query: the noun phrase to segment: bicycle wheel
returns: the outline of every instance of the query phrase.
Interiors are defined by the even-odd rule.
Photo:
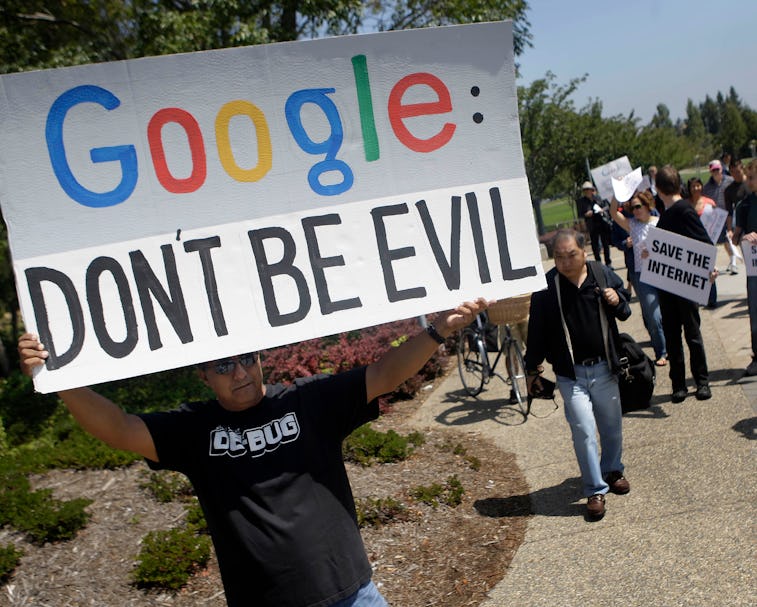
[[[512,389],[520,409],[524,416],[527,416],[529,411],[528,398],[527,378],[524,359],[517,341],[513,339],[509,341],[507,352],[507,367]]]
[[[488,371],[488,358],[480,334],[471,328],[464,328],[459,332],[458,357],[458,367],[462,383],[465,390],[470,396],[476,396],[482,391],[484,382]]]

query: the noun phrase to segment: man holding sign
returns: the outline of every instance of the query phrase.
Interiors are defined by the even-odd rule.
[[[697,302],[666,290],[659,290],[660,305],[670,367],[669,375],[672,382],[672,402],[677,403],[683,402],[687,395],[684,354],[681,333],[683,331],[689,350],[691,371],[697,387],[695,394],[697,399],[704,400],[711,398],[708,369],[704,345],[700,327],[700,318]],[[694,240],[711,245],[709,237],[694,208],[680,196],[681,180],[678,171],[670,165],[665,165],[656,175],[656,186],[659,194],[665,205],[665,211],[659,221],[657,227]],[[691,285],[695,288],[703,285]]]
[[[742,246],[747,273],[747,295],[751,332],[752,360],[746,369],[746,375],[751,376],[757,375],[757,160],[752,160],[748,166],[746,183],[751,193],[736,206],[736,226],[734,232],[734,244]]]
[[[198,365],[198,375],[217,397],[210,401],[186,404],[174,411],[140,415],[126,414],[119,406],[86,387],[60,391],[59,396],[87,432],[112,446],[145,456],[151,468],[177,470],[191,480],[204,512],[216,550],[228,605],[232,607],[260,606],[281,607],[348,605],[355,607],[379,607],[387,605],[371,581],[371,567],[360,537],[352,494],[342,459],[341,441],[355,429],[378,416],[378,398],[415,374],[450,334],[468,324],[488,305],[480,298],[438,316],[433,325],[368,366],[332,376],[322,375],[300,379],[290,386],[264,384],[258,353],[250,353]],[[22,370],[29,375],[44,363],[49,354],[34,334],[21,336],[18,346]]]

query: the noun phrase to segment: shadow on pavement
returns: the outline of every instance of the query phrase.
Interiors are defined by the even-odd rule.
[[[526,419],[517,404],[510,404],[505,398],[491,398],[487,400],[469,396],[463,389],[450,392],[446,394],[442,404],[449,403],[455,405],[438,414],[435,419],[438,423],[448,426],[458,426],[474,424],[489,420],[507,426],[514,426],[524,424]]]
[[[566,517],[585,516],[585,505],[576,502],[581,499],[581,481],[579,477],[566,479],[558,485],[541,489],[526,495],[515,495],[502,498],[496,497],[482,499],[474,502],[474,507],[480,515],[495,518],[510,516],[528,516],[532,515]]]
[[[757,439],[757,417],[752,417],[741,420],[732,426],[733,430],[741,434],[745,438],[749,440],[753,440]]]

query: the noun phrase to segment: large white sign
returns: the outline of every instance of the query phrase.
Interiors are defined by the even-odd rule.
[[[611,200],[614,194],[612,182],[613,177],[621,179],[632,172],[631,164],[627,156],[624,156],[598,167],[591,169],[590,173],[597,189],[598,194],[602,199]]]
[[[502,298],[542,289],[544,279],[520,144],[510,22],[501,22],[248,47],[0,76],[0,202],[8,226],[22,311],[28,328],[40,334],[52,357],[35,379],[36,388],[45,392],[156,371],[446,309],[472,297]]]
[[[716,247],[705,243],[654,227],[649,229],[645,243],[645,247],[649,254],[641,272],[640,279],[643,282],[693,301],[703,305],[707,303],[711,286],[710,274],[715,267]]]

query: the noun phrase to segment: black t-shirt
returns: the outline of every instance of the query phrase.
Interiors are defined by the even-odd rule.
[[[297,380],[292,386],[266,385],[266,395],[258,405],[241,412],[228,412],[215,400],[184,405],[177,411],[142,415],[154,441],[160,463],[150,462],[151,467],[175,470],[186,474],[192,483],[205,513],[217,554],[229,607],[324,607],[353,594],[371,577],[371,570],[356,522],[354,502],[342,457],[342,442],[354,429],[378,416],[378,402],[366,403],[365,367],[333,376],[319,376]]]

